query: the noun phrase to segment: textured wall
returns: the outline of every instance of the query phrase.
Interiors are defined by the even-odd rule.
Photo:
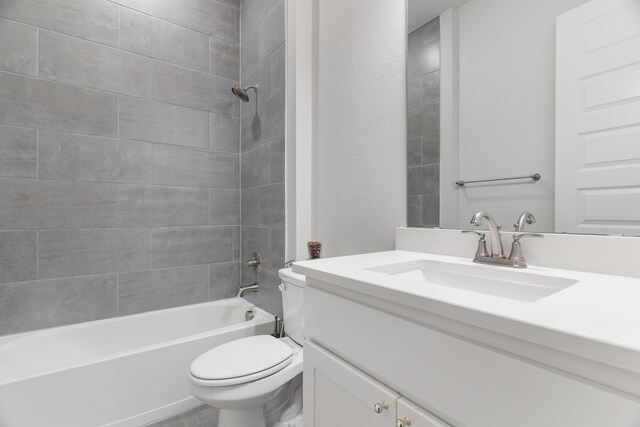
[[[417,28],[408,35],[407,74],[407,133],[408,199],[407,212],[409,226],[435,227],[439,225],[440,143],[439,127],[440,123],[440,66],[439,17]]]
[[[240,190],[239,159],[240,105],[230,94],[230,89],[239,78],[239,0],[56,0],[3,0],[0,4],[0,240],[0,334],[16,332],[116,316],[233,296],[240,275]]]
[[[251,257],[254,251],[258,251],[264,261],[259,274],[260,292],[247,296],[269,311],[275,313],[282,313],[277,270],[283,266],[285,254],[285,54],[285,0],[244,0],[241,13],[241,80],[244,86],[258,84],[257,103],[255,92],[250,92],[250,102],[242,103],[241,136],[241,198],[242,250],[241,258],[244,262]],[[253,270],[243,267],[242,280],[245,284],[252,283],[255,279]]]
[[[353,0],[319,0],[318,5],[318,93],[317,190],[317,218],[318,238],[323,241],[325,256],[334,256],[391,249],[395,247],[394,228],[406,224],[406,8],[405,0],[374,0],[365,2]]]

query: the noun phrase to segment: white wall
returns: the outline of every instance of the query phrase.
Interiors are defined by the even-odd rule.
[[[409,33],[426,23],[439,16],[444,12],[452,8],[457,8],[471,0],[407,0],[408,14],[408,33]]]
[[[555,17],[584,3],[588,0],[473,0],[458,9],[459,41],[459,119],[458,179],[468,180],[527,175],[539,172],[543,179],[535,184],[505,184],[457,189],[452,181],[441,182],[441,193],[456,193],[458,201],[458,211],[443,212],[443,216],[457,218],[458,227],[466,227],[472,214],[480,210],[491,211],[508,230],[521,212],[527,210],[535,214],[539,222],[531,230],[554,231],[554,209],[555,51]],[[443,220],[443,224],[451,225],[451,221]]]
[[[405,0],[321,0],[316,3],[317,12],[317,144],[312,165],[315,179],[312,224],[317,239],[322,240],[324,256],[334,256],[393,249],[395,227],[406,224],[406,17]]]
[[[313,184],[315,180],[313,174],[314,147],[316,146],[314,128],[314,110],[316,103],[317,63],[317,47],[315,31],[317,26],[315,22],[314,9],[317,3],[313,0],[296,0],[287,2],[288,6],[287,15],[288,40],[287,65],[287,135],[288,133],[286,170],[287,180],[287,234],[286,259],[302,260],[307,257],[306,242],[315,238],[316,230],[312,228],[312,204],[314,200]]]

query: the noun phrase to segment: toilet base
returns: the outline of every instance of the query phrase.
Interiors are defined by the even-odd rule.
[[[290,420],[286,421],[279,421],[268,427],[303,427],[303,414],[301,413],[294,418]]]
[[[266,427],[266,421],[264,409],[264,405],[256,408],[241,410],[236,410],[220,409],[219,416],[218,427]]]

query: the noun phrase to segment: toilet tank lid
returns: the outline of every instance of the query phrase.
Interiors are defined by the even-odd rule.
[[[295,286],[301,287],[305,287],[305,276],[293,272],[291,268],[285,268],[279,270],[279,274],[280,278],[283,282],[291,284]]]

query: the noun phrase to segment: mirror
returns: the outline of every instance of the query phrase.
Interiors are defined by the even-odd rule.
[[[511,231],[520,214],[526,211],[535,214],[536,224],[526,224],[526,231],[640,235],[640,41],[640,0],[609,2],[580,0],[408,0],[407,105],[408,226],[472,229],[469,220],[476,211],[492,212],[504,229]]]

